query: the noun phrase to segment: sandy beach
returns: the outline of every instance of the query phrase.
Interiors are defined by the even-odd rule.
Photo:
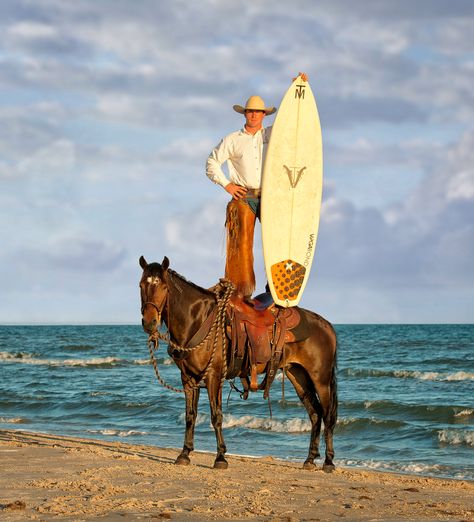
[[[195,452],[191,466],[185,467],[173,465],[178,450],[16,431],[0,431],[0,518],[7,521],[40,520],[157,520],[164,519],[206,521],[217,520],[269,520],[288,521],[348,519],[353,520],[447,520],[467,521],[474,519],[474,483],[341,468],[330,474],[302,470],[301,463],[290,463],[270,458],[250,458],[229,455],[229,468],[225,470],[212,470],[213,454]]]

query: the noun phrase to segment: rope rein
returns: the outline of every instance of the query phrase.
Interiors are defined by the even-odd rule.
[[[174,392],[183,393],[184,389],[176,388],[166,383],[161,376],[158,369],[158,364],[154,353],[157,349],[159,345],[159,339],[167,343],[169,348],[184,353],[185,356],[198,349],[206,345],[213,336],[213,347],[209,362],[198,380],[191,377],[183,384],[188,385],[194,388],[198,388],[201,382],[206,379],[213,364],[217,350],[219,339],[221,340],[222,350],[222,360],[221,385],[226,380],[227,369],[226,333],[225,328],[226,310],[231,296],[235,289],[234,283],[226,279],[221,279],[220,282],[213,291],[216,297],[217,305],[216,315],[212,324],[203,340],[193,347],[182,346],[172,341],[170,331],[165,334],[157,331],[150,335],[148,339],[148,346],[152,365],[158,381],[166,388]],[[169,314],[169,305],[168,307],[168,316]]]

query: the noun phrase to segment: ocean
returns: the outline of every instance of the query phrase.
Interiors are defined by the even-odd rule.
[[[419,475],[474,480],[474,325],[335,325],[338,336],[338,374],[339,418],[334,437],[336,465]],[[139,325],[121,326],[0,326],[0,429],[13,429],[135,443],[157,446],[181,448],[184,434],[184,397],[160,386],[148,361],[147,338]],[[226,383],[224,390],[224,434],[229,454],[273,457],[303,462],[307,454],[310,434],[310,423],[289,381],[278,374],[271,391],[271,418],[268,402],[263,400],[262,392],[252,393],[246,402]],[[216,446],[206,394],[203,389],[195,437],[195,450],[214,452]],[[167,354],[165,346],[160,346],[158,359],[161,373],[170,384],[180,386],[179,373]],[[324,455],[324,439],[320,447]]]

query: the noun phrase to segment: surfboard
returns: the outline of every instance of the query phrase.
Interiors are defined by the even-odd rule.
[[[262,181],[261,208],[261,219],[264,263],[268,281],[275,304],[285,307],[296,306],[300,300],[308,280],[313,260],[318,232],[322,193],[323,170],[321,129],[318,112],[314,96],[308,82],[302,80],[300,75],[292,84],[283,97],[273,125],[265,157]]]

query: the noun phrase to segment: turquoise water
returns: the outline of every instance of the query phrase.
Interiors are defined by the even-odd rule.
[[[445,477],[474,480],[474,325],[340,325],[336,327],[338,335],[338,367],[339,419],[335,434],[336,465]],[[165,389],[157,382],[148,360],[146,337],[140,326],[0,326],[0,429],[16,429],[180,448],[184,432],[184,397]],[[280,458],[303,461],[306,457],[311,426],[288,380],[284,381],[285,400],[283,402],[281,373],[273,385],[271,394],[272,418],[260,391],[244,401],[226,384],[224,390],[224,432],[229,454],[270,455]],[[215,439],[211,425],[206,392],[202,391],[195,443],[196,450],[215,450]],[[179,373],[162,346],[159,351],[160,372],[167,381],[179,386]]]

